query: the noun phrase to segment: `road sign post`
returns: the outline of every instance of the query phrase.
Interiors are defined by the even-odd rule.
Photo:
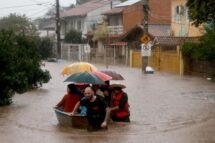
[[[143,18],[144,22],[143,24],[144,26],[144,33],[145,35],[141,38],[141,42],[145,44],[147,44],[150,40],[149,36],[148,35],[148,20],[149,4],[149,0],[142,0],[143,2],[143,6],[144,20]],[[145,73],[147,65],[148,65],[148,56],[142,56],[142,72]]]

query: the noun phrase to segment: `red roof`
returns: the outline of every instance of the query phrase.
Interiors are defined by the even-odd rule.
[[[61,17],[65,17],[80,16],[86,16],[88,12],[89,12],[104,6],[110,3],[112,1],[110,0],[100,0],[102,1],[96,0],[91,0],[91,1],[84,4],[78,6],[74,8],[69,9],[61,13]]]

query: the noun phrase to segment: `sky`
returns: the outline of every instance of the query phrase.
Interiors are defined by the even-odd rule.
[[[0,17],[8,16],[11,13],[16,13],[21,15],[25,14],[28,17],[32,19],[34,19],[38,17],[42,16],[47,12],[49,7],[51,7],[54,3],[55,5],[56,0],[0,0]],[[75,0],[59,0],[61,6],[68,6],[75,2]]]

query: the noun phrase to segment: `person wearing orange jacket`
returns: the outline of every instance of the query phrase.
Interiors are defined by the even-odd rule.
[[[110,114],[110,116],[113,121],[126,122],[130,122],[130,113],[129,109],[128,98],[127,94],[124,91],[123,92],[121,87],[114,87],[113,90],[110,109],[109,108]]]

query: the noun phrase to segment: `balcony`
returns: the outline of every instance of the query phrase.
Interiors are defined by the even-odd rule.
[[[124,30],[122,25],[117,25],[119,26],[108,26],[108,28],[110,35],[118,35],[123,34]]]

